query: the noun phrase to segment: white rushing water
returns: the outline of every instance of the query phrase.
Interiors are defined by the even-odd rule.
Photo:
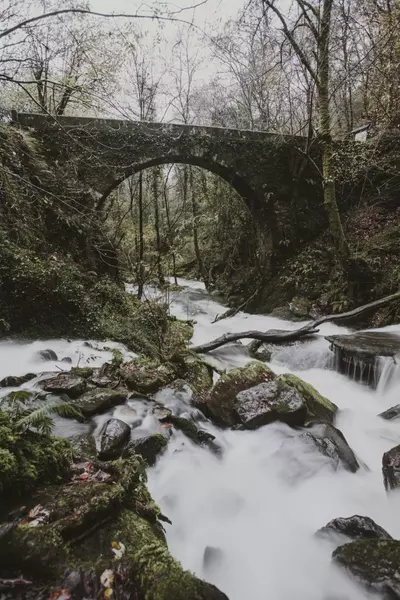
[[[326,323],[315,341],[283,347],[274,352],[270,365],[276,373],[293,372],[312,385],[341,408],[336,423],[364,467],[355,474],[340,469],[334,472],[330,463],[300,441],[300,433],[283,424],[274,423],[254,431],[219,430],[206,421],[200,425],[214,434],[223,449],[222,458],[214,455],[207,449],[194,445],[178,431],[171,439],[166,452],[149,472],[149,487],[153,496],[173,524],[166,527],[170,551],[188,569],[218,586],[232,600],[363,600],[371,597],[332,565],[331,556],[334,545],[314,537],[315,532],[333,518],[357,514],[369,516],[395,537],[400,537],[399,491],[386,495],[381,472],[382,453],[400,443],[400,420],[384,421],[377,414],[400,402],[398,378],[385,378],[385,384],[374,391],[326,368],[329,363],[329,346],[323,336],[348,330]],[[240,313],[232,318],[212,323],[216,315],[227,310],[207,294],[202,283],[181,280],[186,290],[170,294],[171,312],[178,317],[195,320],[193,343],[200,344],[226,333],[246,330],[293,329],[299,325],[270,317]],[[36,353],[38,349],[53,348],[60,359],[66,356],[73,358],[73,363],[98,365],[112,357],[105,344],[92,349],[81,342],[51,341],[29,344],[0,342],[0,377],[68,367],[65,363],[42,363]],[[96,434],[110,414],[132,424],[135,438],[157,430],[157,419],[146,412],[145,404],[132,400],[108,414],[96,418],[93,427]],[[249,360],[244,347],[237,345],[215,351],[208,359],[220,369],[243,365]],[[182,395],[178,400],[161,393],[157,399],[180,413],[190,413],[189,396]],[[58,423],[57,433],[70,435],[71,431],[62,431],[62,424]],[[147,295],[154,296],[156,291],[148,288]],[[400,326],[387,329],[400,332]],[[144,418],[136,428],[135,420]],[[204,561],[206,547],[208,560]]]

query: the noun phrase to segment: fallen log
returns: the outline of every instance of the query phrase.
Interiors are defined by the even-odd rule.
[[[370,311],[380,308],[387,305],[396,300],[400,300],[400,291],[382,299],[377,300],[347,312],[323,316],[309,323],[298,329],[292,331],[276,330],[270,330],[266,332],[254,331],[249,331],[238,333],[227,333],[220,337],[202,345],[191,348],[195,353],[206,353],[216,349],[228,343],[234,342],[243,339],[250,339],[257,340],[256,344],[252,346],[253,353],[263,343],[283,343],[296,341],[306,336],[318,333],[318,326],[326,322],[339,321],[343,321],[347,319],[359,317]]]

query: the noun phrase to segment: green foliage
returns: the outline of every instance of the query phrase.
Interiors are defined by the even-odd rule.
[[[5,506],[31,489],[39,483],[43,484],[57,482],[67,473],[71,451],[68,441],[51,437],[48,433],[41,433],[32,430],[27,422],[21,422],[21,412],[15,413],[13,409],[7,411],[0,409],[0,505]]]

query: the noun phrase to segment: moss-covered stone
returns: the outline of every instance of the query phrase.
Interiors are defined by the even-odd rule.
[[[318,419],[318,420],[322,419],[332,423],[334,422],[335,416],[338,410],[337,406],[318,392],[311,384],[307,383],[295,375],[289,374],[285,374],[278,377],[279,381],[297,390],[302,397],[306,405],[309,420]]]
[[[88,379],[94,375],[95,371],[97,371],[98,370],[91,367],[72,367],[70,371],[70,373],[82,378],[87,379]]]
[[[17,387],[31,380],[37,376],[37,374],[32,373],[28,373],[22,376],[8,376],[4,378],[0,381],[0,387]]]
[[[91,417],[91,416],[105,412],[111,408],[125,402],[127,398],[127,394],[123,389],[122,391],[104,388],[96,388],[82,395],[81,397],[74,401],[74,406],[87,418]]]
[[[173,381],[177,376],[175,367],[167,363],[163,364],[156,360],[151,360],[144,358],[139,358],[122,365],[121,370],[121,376],[130,389],[144,394],[153,393],[162,387],[167,385]]]
[[[195,358],[193,359],[190,357],[185,360],[185,365],[184,372],[181,377],[187,382],[196,395],[209,391],[212,387],[213,383],[213,371],[211,367],[205,363]]]
[[[368,587],[381,594],[383,594],[385,599],[399,598],[400,592],[400,586],[398,574],[400,569],[400,542],[396,540],[361,540],[342,545],[333,552],[333,558],[334,562],[344,568]]]
[[[222,376],[214,386],[210,392],[202,395],[196,399],[195,404],[207,416],[213,420],[218,424],[225,426],[232,426],[240,422],[234,409],[234,402],[237,394],[242,391],[250,388],[262,383],[275,379],[275,375],[271,369],[263,363],[252,361],[243,367],[232,369],[229,373]]]
[[[79,376],[68,373],[61,373],[55,377],[45,380],[42,385],[44,390],[56,394],[65,394],[71,398],[77,398],[84,393],[87,387],[87,383],[86,380]]]

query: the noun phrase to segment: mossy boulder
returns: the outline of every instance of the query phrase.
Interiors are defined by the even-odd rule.
[[[160,434],[154,434],[146,437],[131,441],[123,451],[122,456],[124,458],[136,454],[141,456],[150,467],[154,465],[158,457],[166,448],[168,441],[164,435]]]
[[[22,572],[31,580],[29,596],[42,599],[49,598],[53,589],[62,589],[64,594],[80,600],[87,596],[90,588],[90,597],[101,597],[110,590],[113,596],[133,600],[227,600],[226,596],[216,588],[182,569],[181,565],[170,555],[159,519],[160,512],[147,490],[144,465],[139,456],[125,460],[84,466],[89,472],[81,473],[77,467],[74,483],[44,488],[32,496],[17,517],[0,528],[3,533],[0,548],[0,579],[19,577]],[[95,481],[100,474],[104,481]],[[107,574],[107,587],[104,581]]]
[[[42,385],[44,390],[56,394],[64,394],[73,399],[77,398],[84,393],[87,387],[87,383],[85,379],[76,375],[68,373],[61,373],[55,377],[45,380]]]
[[[87,418],[103,413],[117,405],[122,404],[127,400],[127,392],[123,390],[122,391],[104,388],[97,388],[83,394],[81,397],[74,401],[74,406]]]
[[[337,406],[318,392],[311,384],[307,383],[295,375],[289,374],[279,375],[279,380],[297,391],[301,396],[306,404],[308,417],[309,420],[317,419],[318,420],[325,420],[331,423],[334,423],[335,416],[338,410]]]
[[[233,404],[235,412],[243,425],[249,429],[256,429],[277,420],[281,421],[293,426],[299,426],[304,425],[307,414],[306,406],[301,396],[296,389],[290,387],[280,381],[279,377],[272,381],[266,382],[242,391],[237,394]]]
[[[168,363],[161,363],[156,360],[151,360],[144,358],[139,358],[121,365],[121,375],[129,389],[146,394],[153,393],[172,382],[177,377],[176,368]]]
[[[170,414],[159,418],[160,422],[170,424],[182,433],[194,443],[197,445],[210,447],[209,448],[218,455],[221,451],[221,448],[214,442],[215,436],[206,431],[197,428],[194,422],[185,418]]]
[[[0,387],[17,387],[31,380],[37,376],[37,374],[32,373],[28,373],[22,376],[8,376],[4,378],[0,381]]]
[[[95,458],[97,455],[96,443],[93,435],[89,434],[78,434],[69,438],[68,439],[72,448],[74,456],[77,458],[83,458],[88,459]]]
[[[240,423],[234,405],[237,394],[242,391],[263,383],[274,380],[276,376],[265,364],[256,361],[252,361],[243,367],[233,369],[227,374],[222,375],[210,392],[203,394],[196,399],[195,404],[204,414],[218,424],[224,426],[232,426]]]
[[[87,379],[91,378],[98,369],[95,369],[91,367],[72,367],[70,371],[71,374]]]
[[[365,539],[393,539],[391,535],[385,530],[374,522],[371,518],[364,516],[354,515],[347,518],[336,518],[332,520],[325,526],[317,531],[317,537],[324,538],[340,539],[347,538],[352,540]]]
[[[211,367],[202,361],[188,356],[185,361],[185,365],[181,376],[189,385],[195,395],[209,391],[213,385],[213,371]]]
[[[346,571],[372,591],[376,592],[382,596],[385,600],[393,600],[400,597],[400,583],[399,579],[400,565],[400,541],[394,540],[361,540],[342,545],[333,552],[333,559],[336,564],[346,569]]]

